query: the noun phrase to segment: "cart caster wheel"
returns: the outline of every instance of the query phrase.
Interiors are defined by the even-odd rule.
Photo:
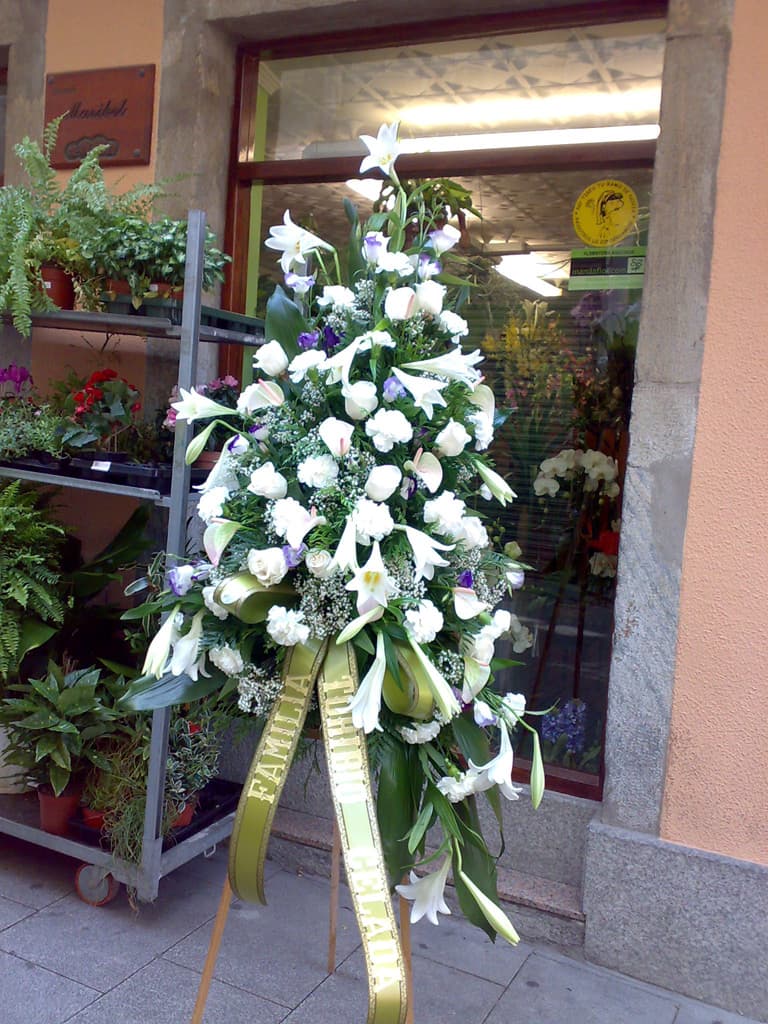
[[[77,868],[74,884],[77,895],[84,902],[92,906],[101,907],[111,902],[119,894],[120,884],[106,869],[87,863],[83,863]]]

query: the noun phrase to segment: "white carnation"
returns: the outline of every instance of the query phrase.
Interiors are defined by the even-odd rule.
[[[379,451],[385,453],[391,451],[395,444],[409,442],[413,436],[412,426],[401,411],[381,409],[373,417],[366,421],[365,428],[366,432],[373,442],[375,448]]]
[[[320,368],[326,361],[326,356],[323,351],[316,349],[310,349],[295,356],[289,365],[288,370],[290,378],[293,383],[301,383],[311,369]]]
[[[486,529],[479,518],[474,516],[464,517],[460,521],[461,535],[454,538],[460,539],[465,547],[469,549],[482,548],[489,546],[490,542]]]
[[[443,627],[444,619],[442,614],[431,600],[422,600],[417,607],[408,609],[405,614],[405,628],[417,643],[423,644],[432,642]]]
[[[309,487],[316,488],[324,488],[330,486],[337,478],[339,474],[339,467],[333,456],[329,454],[307,457],[297,466],[297,475],[299,482]]]
[[[437,737],[442,728],[442,723],[438,721],[434,720],[426,723],[417,723],[413,728],[405,726],[399,727],[399,731],[404,740],[410,744],[422,744],[428,742]]]
[[[437,532],[452,539],[458,539],[464,536],[462,522],[465,510],[465,503],[456,497],[453,491],[445,491],[439,497],[425,502],[423,516],[425,523],[434,525]]]
[[[469,330],[467,321],[454,312],[445,309],[440,315],[438,322],[440,327],[450,334],[454,343],[459,344],[462,336],[466,336]]]
[[[360,498],[357,503],[354,513],[354,517],[357,539],[362,544],[371,544],[373,540],[381,540],[390,534],[394,528],[394,522],[388,508],[385,504],[374,502],[367,498]]]
[[[227,645],[223,646],[210,649],[208,653],[210,659],[213,664],[228,676],[235,676],[242,672],[245,664],[239,651]]]
[[[301,611],[291,610],[284,607],[275,605],[269,609],[267,620],[267,631],[275,642],[284,646],[291,646],[301,643],[306,643],[310,634],[310,629]]]
[[[222,486],[213,488],[201,494],[197,508],[197,514],[202,521],[207,524],[213,519],[222,516],[223,506],[229,495],[229,488]]]

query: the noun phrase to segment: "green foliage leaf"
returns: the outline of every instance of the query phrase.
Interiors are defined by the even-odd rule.
[[[282,287],[278,285],[267,302],[265,322],[265,338],[270,341],[274,339],[279,342],[290,357],[296,355],[299,351],[297,340],[299,335],[307,330],[306,322],[299,308],[288,296]]]
[[[195,681],[185,674],[178,676],[167,674],[160,679],[143,676],[133,681],[124,695],[118,702],[118,707],[124,711],[147,711],[182,703],[192,702],[210,694],[221,688],[223,677],[221,673],[212,673],[209,678],[202,677]]]
[[[55,795],[59,797],[69,782],[71,775],[70,770],[62,767],[52,762],[49,768],[49,780]]]
[[[377,797],[377,817],[381,834],[385,863],[391,887],[399,883],[413,860],[408,848],[407,835],[413,826],[416,813],[413,797],[410,760],[402,744],[393,739],[379,752],[380,767]]]

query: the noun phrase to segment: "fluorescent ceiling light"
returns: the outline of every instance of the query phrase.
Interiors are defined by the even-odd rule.
[[[503,256],[495,267],[498,272],[512,281],[540,295],[548,297],[559,296],[563,291],[544,278],[562,280],[570,276],[566,268],[567,254],[553,253],[527,253],[529,254]]]
[[[403,108],[400,112],[400,120],[421,129],[456,125],[457,119],[468,124],[504,124],[559,123],[588,118],[617,118],[622,120],[632,117],[656,120],[660,107],[661,84],[624,91],[597,93],[592,88],[542,97],[495,97],[466,102],[421,104]]]
[[[660,134],[659,124],[647,124],[561,129],[423,137],[400,140],[401,152],[409,154],[424,153],[442,153],[527,148],[546,146],[611,143],[648,140],[655,140]],[[362,143],[348,140],[310,143],[302,152],[303,159],[318,158],[334,158],[366,155],[367,149]]]

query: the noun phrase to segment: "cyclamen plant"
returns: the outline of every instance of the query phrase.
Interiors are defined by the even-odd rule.
[[[229,423],[231,439],[202,489],[198,507],[208,561],[172,568],[166,592],[146,606],[149,612],[171,611],[148,647],[144,681],[133,692],[152,693],[155,703],[237,686],[243,707],[265,712],[288,648],[314,638],[353,643],[360,666],[361,683],[350,705],[355,726],[367,733],[372,762],[379,767],[378,813],[391,880],[421,862],[432,871],[396,888],[413,903],[411,920],[449,912],[442,893],[451,868],[464,913],[488,932],[517,942],[516,932],[498,907],[494,861],[482,836],[474,796],[484,792],[501,821],[499,796],[515,801],[520,791],[512,782],[513,751],[510,734],[516,727],[532,732],[531,801],[538,806],[544,785],[538,735],[524,719],[525,699],[493,688],[494,645],[509,633],[518,652],[531,644],[529,631],[501,603],[523,583],[523,563],[491,547],[483,509],[512,502],[515,495],[487,458],[494,431],[495,401],[478,368],[483,356],[461,346],[469,328],[451,299],[463,282],[444,274],[441,262],[460,238],[457,229],[442,225],[445,211],[424,201],[427,182],[406,196],[395,171],[398,125],[383,126],[377,138],[363,137],[371,151],[360,171],[378,167],[391,179],[395,205],[361,225],[351,204],[346,205],[353,229],[346,284],[341,278],[339,255],[331,245],[293,222],[288,211],[265,243],[278,257],[293,299],[278,285],[267,307],[266,338],[253,362],[259,378],[240,393],[235,411],[192,389],[175,402],[176,422],[211,421],[190,443],[186,459],[194,461],[213,430]],[[269,606],[264,622],[237,613],[231,580],[244,576],[266,589]],[[416,678],[427,695],[414,709],[407,700],[408,681]],[[427,832],[438,823],[444,834],[437,851],[425,849]]]

